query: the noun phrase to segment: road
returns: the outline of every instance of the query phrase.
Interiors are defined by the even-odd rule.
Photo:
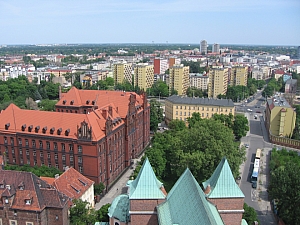
[[[269,142],[266,130],[264,126],[264,122],[263,115],[265,108],[262,104],[264,99],[262,98],[261,93],[257,93],[253,101],[246,103],[244,107],[242,102],[241,106],[237,106],[237,111],[244,112],[247,117],[249,121],[250,126],[250,130],[247,135],[248,136],[242,138],[241,142],[244,144],[249,144],[249,148],[247,149],[246,156],[247,158],[244,164],[244,169],[241,176],[241,180],[239,184],[241,189],[245,195],[245,202],[256,210],[258,214],[258,218],[263,225],[272,225],[276,224],[273,214],[272,214],[267,192],[268,182],[268,160],[269,152],[272,148],[272,144]],[[253,168],[253,164],[257,148],[263,149],[263,155],[260,161],[261,165],[262,165],[259,178],[260,181],[258,185],[257,189],[252,188],[250,180]],[[257,115],[257,119],[255,119],[254,115]]]

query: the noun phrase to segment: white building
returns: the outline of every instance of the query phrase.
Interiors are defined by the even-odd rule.
[[[208,90],[209,77],[207,76],[202,75],[204,74],[200,74],[190,73],[190,87],[196,87],[198,89],[204,90]]]

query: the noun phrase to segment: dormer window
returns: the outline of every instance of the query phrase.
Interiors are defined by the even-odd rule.
[[[57,134],[60,135],[62,131],[62,128],[60,128],[57,130]]]
[[[26,127],[26,124],[23,124],[21,128],[23,130],[21,131],[25,131]]]
[[[36,126],[35,129],[35,131],[37,134],[40,128],[40,126]]]
[[[88,184],[86,183],[80,179],[78,179],[80,182],[81,183],[85,186]]]
[[[50,130],[50,134],[53,134],[55,130],[55,128],[53,126]]]
[[[47,130],[47,126],[45,126],[44,128],[43,126],[42,132],[45,134]]]
[[[9,126],[10,128],[10,123],[6,123],[5,126],[5,130],[8,130]]]
[[[8,198],[5,198],[4,202],[6,203],[4,204],[8,204],[9,202]]]
[[[65,135],[68,136],[70,132],[70,129],[68,129],[65,131]]]
[[[92,104],[95,105],[95,100],[94,101],[93,99]]]
[[[21,182],[18,186],[19,190],[24,190],[24,186],[25,186],[23,182]]]
[[[31,199],[25,199],[25,204],[27,205],[31,205]]]
[[[33,125],[31,125],[28,127],[28,131],[31,132],[33,128]]]
[[[73,99],[70,103],[72,106],[74,104],[74,100]]]
[[[4,183],[0,184],[0,188],[3,189],[4,188],[4,184],[2,184]]]
[[[89,104],[90,102],[90,100],[88,100],[87,99],[86,104]]]
[[[67,101],[65,100],[63,100],[63,104],[65,105]]]

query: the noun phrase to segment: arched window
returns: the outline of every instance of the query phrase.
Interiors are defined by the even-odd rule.
[[[115,222],[115,225],[119,225],[119,223],[117,222]]]

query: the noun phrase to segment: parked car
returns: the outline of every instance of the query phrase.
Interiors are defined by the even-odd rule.
[[[253,110],[248,108],[247,111],[252,112]]]
[[[261,111],[256,111],[256,113],[261,113]]]
[[[243,145],[247,148],[249,148],[249,144],[247,144]]]
[[[259,117],[256,115],[254,115],[254,119],[257,119]]]

